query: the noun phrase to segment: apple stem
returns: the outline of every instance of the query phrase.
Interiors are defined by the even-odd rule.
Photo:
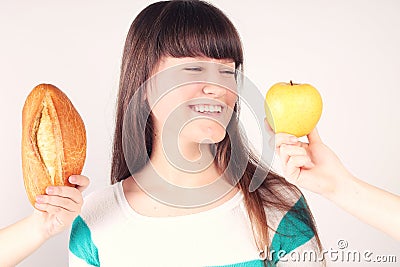
[[[290,85],[293,86],[293,83],[291,79],[290,81]]]

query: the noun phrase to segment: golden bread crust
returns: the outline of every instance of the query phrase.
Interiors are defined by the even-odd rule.
[[[86,157],[86,133],[84,124],[82,119],[67,96],[58,88],[50,84],[40,84],[34,88],[28,96],[25,102],[22,113],[22,163],[24,182],[29,201],[34,205],[36,196],[41,194],[45,194],[46,187],[51,185],[58,186],[62,185],[73,186],[68,180],[69,176],[81,173]]]

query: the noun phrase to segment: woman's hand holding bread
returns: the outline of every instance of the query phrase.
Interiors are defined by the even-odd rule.
[[[67,96],[55,86],[48,84],[40,84],[33,89],[25,101],[22,114],[22,163],[24,184],[29,201],[35,209],[33,214],[5,228],[0,230],[0,266],[14,266],[36,250],[48,239],[69,227],[75,218],[79,215],[83,202],[82,192],[89,184],[89,179],[81,175],[86,155],[86,133],[83,121]]]
[[[87,177],[80,175],[74,175],[69,178],[70,183],[77,187],[61,186],[51,186],[47,187],[45,195],[40,195],[36,196],[35,206],[37,210],[35,210],[34,215],[35,219],[38,223],[38,231],[42,233],[43,237],[46,239],[59,233],[69,227],[74,219],[79,215],[83,202],[82,192],[86,189],[89,184],[89,180]]]

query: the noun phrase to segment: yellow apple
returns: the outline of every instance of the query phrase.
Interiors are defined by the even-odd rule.
[[[290,81],[290,83],[277,83],[270,88],[267,93],[265,99],[265,106],[266,118],[269,124],[275,133],[288,133],[300,137],[309,134],[319,121],[322,111],[322,99],[320,93],[312,86],[308,84],[295,84]]]

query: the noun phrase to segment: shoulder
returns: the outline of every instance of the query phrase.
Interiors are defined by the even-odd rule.
[[[270,249],[272,260],[276,263],[283,257],[305,250],[312,251],[317,255],[319,250],[316,229],[313,218],[303,195],[300,195],[290,208],[287,211],[276,208],[266,208],[267,218],[271,218],[268,222],[271,227],[271,242]]]
[[[309,213],[309,209],[305,199],[303,195],[300,190],[295,187],[291,185],[279,184],[270,184],[266,189],[265,187],[261,193],[263,200],[264,204],[264,208],[268,223],[269,227],[276,231],[280,224],[286,222],[290,221],[303,220],[308,221],[308,215],[303,218],[299,217],[299,215],[305,215]]]
[[[82,210],[80,215],[86,223],[90,225],[94,225],[100,222],[104,223],[107,218],[112,217],[115,213],[120,212],[121,203],[121,199],[123,192],[121,183],[117,183],[115,184],[106,186],[87,195],[84,199],[84,203],[82,207]]]
[[[103,230],[112,226],[113,222],[118,221],[116,214],[121,214],[120,209],[120,201],[118,200],[120,193],[120,184],[116,184],[107,186],[101,189],[91,193],[84,198],[84,204],[81,213],[74,221],[71,228],[69,244],[70,256],[71,261],[75,260],[92,266],[99,266],[99,257],[98,248],[95,241],[99,238],[99,234],[107,232]]]
[[[307,239],[304,241],[307,241],[314,236],[314,221],[310,212],[304,196],[300,196],[297,200],[288,210],[284,210],[277,208],[266,208],[267,218],[270,225],[274,233],[273,238],[276,240],[280,240],[282,241],[288,239],[292,240],[297,239]]]
[[[82,209],[84,212],[90,210],[96,210],[98,209],[100,204],[107,204],[108,207],[111,204],[115,204],[115,194],[119,192],[120,183],[114,183],[116,184],[109,185],[90,193],[86,196],[84,198],[84,203]]]

